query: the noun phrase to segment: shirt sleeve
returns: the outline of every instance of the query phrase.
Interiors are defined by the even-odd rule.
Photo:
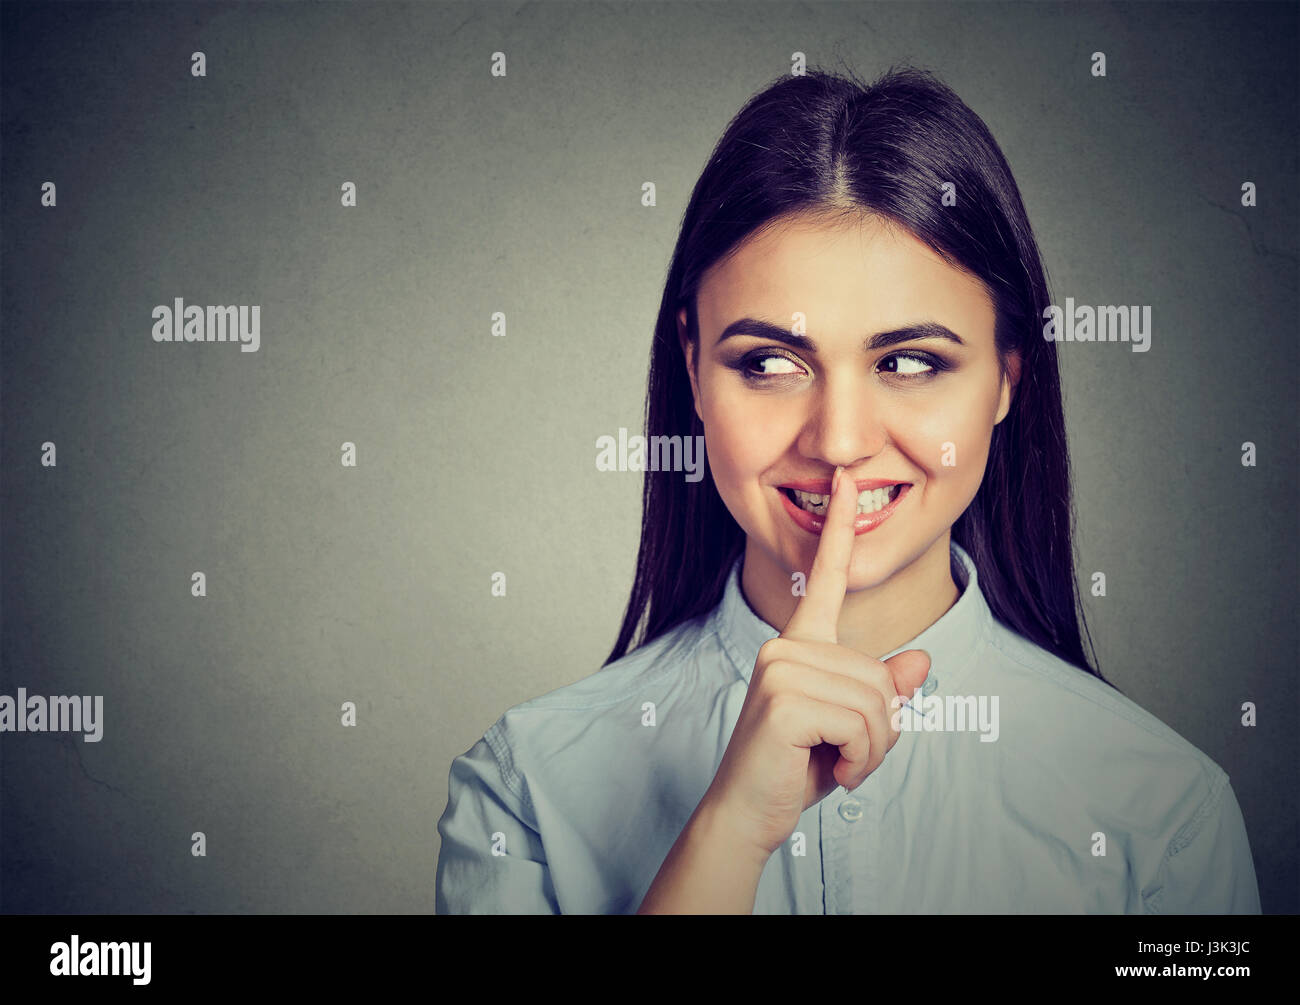
[[[1179,830],[1168,846],[1157,879],[1142,895],[1147,913],[1170,915],[1229,914],[1260,914],[1261,910],[1257,880],[1243,816],[1227,776],[1221,773],[1210,794],[1188,823]]]
[[[439,914],[560,914],[542,842],[522,786],[503,747],[504,762],[493,748],[491,731],[468,751],[454,759],[449,773],[448,804],[438,824],[441,845],[436,872],[435,913]]]

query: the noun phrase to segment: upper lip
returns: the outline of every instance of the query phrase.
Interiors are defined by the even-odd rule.
[[[806,480],[781,483],[778,488],[790,488],[805,492],[824,495],[829,495],[831,491],[831,479],[810,479]],[[855,480],[857,489],[859,493],[898,484],[911,484],[902,480],[894,479],[859,479]]]

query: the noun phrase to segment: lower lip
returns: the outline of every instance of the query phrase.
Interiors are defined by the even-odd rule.
[[[907,483],[887,506],[873,513],[856,515],[854,529],[855,535],[861,535],[876,528],[891,516],[903,499],[907,497],[912,486]],[[785,508],[797,525],[809,533],[820,535],[825,522],[824,517],[802,510],[787,496],[784,490],[777,488],[778,492]]]

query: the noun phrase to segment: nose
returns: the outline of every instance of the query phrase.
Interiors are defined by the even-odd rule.
[[[881,401],[876,399],[868,382],[855,375],[836,374],[825,377],[816,395],[798,442],[799,449],[804,456],[820,460],[832,467],[838,465],[850,467],[880,453],[888,441]]]

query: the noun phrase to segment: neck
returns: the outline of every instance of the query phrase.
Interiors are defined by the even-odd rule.
[[[857,562],[850,572],[850,589],[846,594],[838,625],[838,643],[876,659],[911,640],[935,622],[955,604],[961,593],[952,576],[950,562],[950,531],[946,532],[923,554],[884,581],[855,591],[852,584],[862,576]],[[791,594],[792,570],[780,562],[749,538],[747,542],[741,580],[743,594],[750,607],[768,624],[783,631],[800,598]]]

